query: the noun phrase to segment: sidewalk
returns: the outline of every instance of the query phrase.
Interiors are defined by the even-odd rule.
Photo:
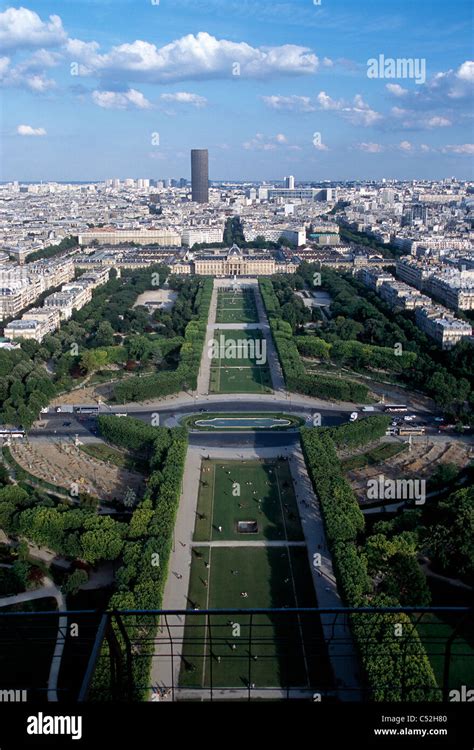
[[[205,339],[198,376],[196,395],[202,396],[209,394],[209,389],[211,365],[211,360],[208,354],[208,342],[213,339],[213,327],[215,323],[217,307],[217,286],[214,282],[210,305]]]
[[[304,458],[300,444],[288,455],[302,525],[306,542],[309,563],[319,608],[339,608],[344,606],[339,595],[331,555],[327,543],[321,508],[308,475]],[[336,620],[334,614],[321,615],[321,622],[326,642],[329,644],[327,648],[340,700],[345,701],[360,700],[359,689],[359,668],[355,646],[346,616],[338,616]],[[314,563],[319,561],[320,555],[320,566]],[[332,645],[333,638],[336,645]]]
[[[277,352],[274,345],[273,338],[265,308],[263,303],[258,285],[256,285],[254,290],[258,314],[263,334],[264,334],[267,347],[267,356],[268,364],[272,379],[273,387],[276,396],[286,397],[286,390],[285,383]]]

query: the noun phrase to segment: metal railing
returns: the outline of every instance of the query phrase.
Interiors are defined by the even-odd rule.
[[[355,670],[348,666],[348,654],[354,647],[348,621],[355,615],[406,614],[412,624],[401,638],[394,633],[393,640],[409,657],[413,639],[419,636],[437,677],[440,701],[448,701],[449,690],[462,688],[457,684],[458,674],[474,673],[474,609],[465,607],[441,607],[396,608],[168,610],[132,610],[99,612],[91,610],[60,612],[0,612],[0,691],[14,688],[26,690],[29,698],[47,698],[52,665],[58,659],[58,700],[83,702],[105,698],[116,701],[153,700],[286,700],[290,699],[370,701],[373,696],[359,665]],[[55,652],[60,616],[67,617],[62,653]],[[19,659],[27,662],[31,657],[31,672],[24,664],[14,685],[9,676],[12,665]],[[372,649],[378,645],[368,626],[366,646]],[[44,654],[43,672],[38,665],[38,654]],[[399,697],[403,701],[403,685]]]

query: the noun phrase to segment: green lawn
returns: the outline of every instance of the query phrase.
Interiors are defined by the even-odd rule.
[[[205,616],[201,615],[188,615],[186,623],[180,684],[189,687],[205,687],[211,684],[215,687],[244,687],[254,684],[255,688],[284,686],[313,688],[329,686],[330,676],[325,650],[321,646],[319,621],[309,615],[296,616],[290,612],[280,615],[248,615],[242,614]],[[190,608],[231,609],[313,607],[317,606],[305,548],[289,548],[283,545],[275,548],[198,548],[194,550],[188,604]],[[240,633],[236,630],[235,625],[240,625]],[[247,598],[240,596],[246,591]]]
[[[219,349],[211,363],[210,393],[257,393],[270,392],[272,388],[272,383],[266,355],[266,343],[260,330],[224,330],[216,329],[214,333],[214,339],[219,345]]]
[[[216,316],[216,323],[258,323],[259,321],[253,290],[245,290],[234,293],[219,291],[218,294]]]
[[[296,541],[304,539],[302,530],[288,462],[275,460],[260,461],[256,460],[226,462],[222,460],[203,460],[201,467],[200,488],[194,536],[194,541],[263,539]],[[237,521],[254,520],[258,525],[258,533],[244,534],[237,532]],[[223,532],[217,531],[220,525]]]

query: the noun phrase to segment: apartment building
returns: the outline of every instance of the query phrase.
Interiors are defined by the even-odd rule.
[[[433,304],[431,299],[417,290],[403,282],[398,281],[390,274],[384,274],[386,278],[381,284],[377,284],[382,275],[380,271],[362,269],[356,273],[366,286],[375,289],[391,309],[415,310],[415,318],[417,326],[440,345],[444,349],[449,349],[456,345],[461,339],[472,335],[471,325],[457,318],[443,306]]]
[[[45,335],[50,332],[48,322],[44,319],[19,319],[13,321],[4,329],[4,333],[7,338],[14,339],[27,339],[41,342]]]
[[[453,309],[470,310],[474,309],[474,270],[470,269],[459,270],[440,263],[427,262],[408,257],[398,259],[396,266],[397,276],[404,281],[426,292]]]
[[[21,268],[17,266],[12,269],[0,269],[0,320],[19,315],[21,311],[35,302],[39,296],[49,289],[56,287],[71,280],[74,276],[74,265],[72,260],[53,262],[44,262]]]
[[[177,247],[181,246],[181,235],[172,230],[141,229],[131,230],[95,229],[79,235],[78,240],[80,246],[89,245],[95,241],[102,245],[103,244],[117,245],[123,243],[129,243],[133,242],[137,244],[144,245],[157,244],[161,246],[172,246]]]
[[[386,281],[380,286],[379,291],[380,297],[393,309],[411,310],[431,304],[430,298],[424,295],[418,290],[414,289],[403,282],[397,281],[392,276],[390,281]]]
[[[60,326],[60,311],[56,308],[49,308],[43,307],[41,308],[32,308],[22,315],[22,320],[37,320],[43,324],[44,336],[48,333],[52,333]]]
[[[442,302],[453,309],[470,310],[474,309],[474,270],[459,271],[454,269],[445,269],[431,276],[427,283],[427,291]]]
[[[395,280],[392,275],[377,268],[370,268],[364,267],[357,272],[357,276],[366,286],[375,291],[376,291],[385,283],[390,283]]]
[[[438,265],[434,266],[433,265],[418,261],[414,258],[410,256],[404,256],[397,260],[396,265],[396,273],[398,278],[407,283],[410,284],[418,289],[422,290],[436,268],[440,268]]]
[[[209,243],[210,244],[223,242],[224,231],[223,227],[198,227],[190,229],[184,230],[181,236],[181,245],[191,247],[195,244]]]
[[[444,350],[449,350],[464,338],[472,336],[472,328],[470,324],[457,318],[441,306],[431,306],[421,308],[416,310],[415,316],[418,327],[437,342]]]

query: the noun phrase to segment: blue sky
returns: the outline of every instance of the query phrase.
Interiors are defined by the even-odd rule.
[[[115,0],[24,0],[24,4],[3,3],[0,7],[0,82],[2,86],[2,180],[100,180],[109,177],[189,177],[189,149],[208,147],[211,179],[282,179],[287,173],[306,180],[395,178],[399,179],[456,177],[472,180],[474,56],[472,46],[472,3],[467,0],[394,0],[390,2],[367,0],[231,0]],[[392,77],[389,68],[369,79],[367,61],[382,55],[387,60],[411,59],[419,66],[414,77]]]

